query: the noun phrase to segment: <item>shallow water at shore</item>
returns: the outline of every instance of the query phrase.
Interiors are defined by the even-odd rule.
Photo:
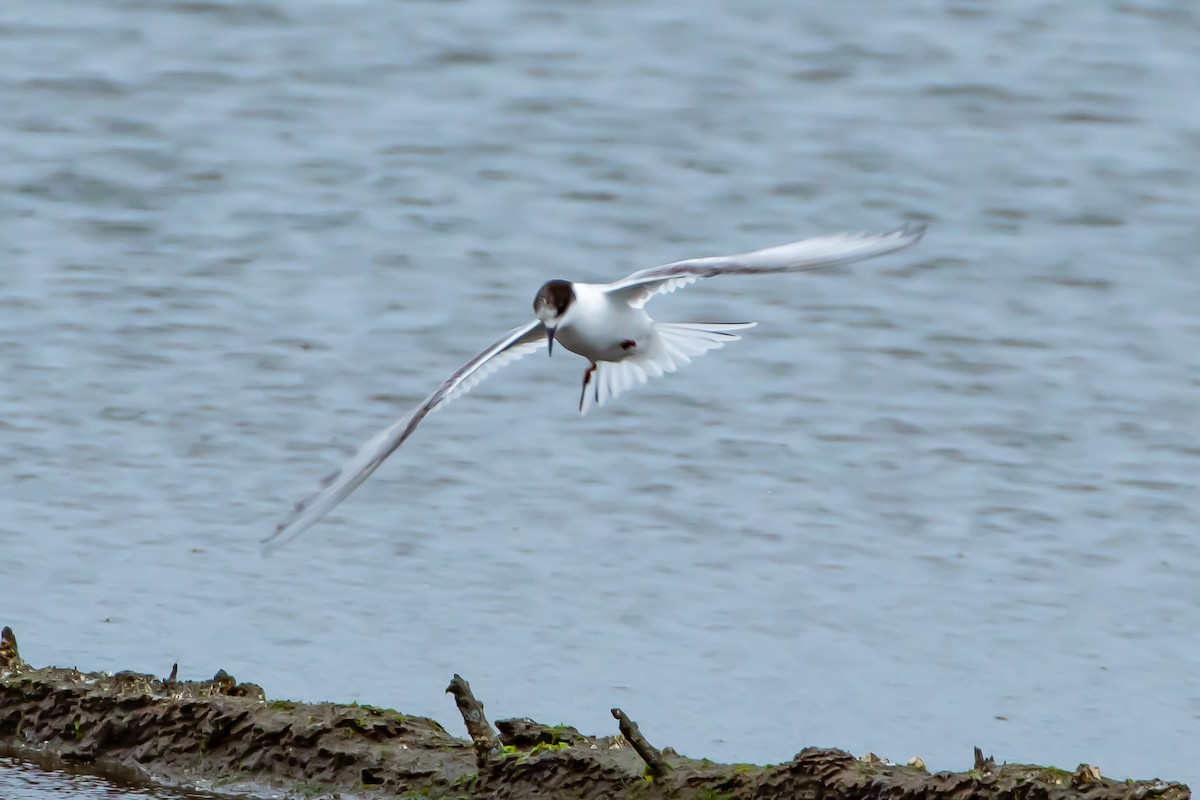
[[[0,757],[0,796],[7,800],[43,800],[48,797],[57,800],[210,800],[217,795],[159,787],[148,788],[126,784],[111,777],[98,777],[82,772],[77,773],[45,769],[33,763],[19,759]]]
[[[443,689],[453,671],[468,677],[493,716],[523,715],[611,733],[610,706],[626,707],[654,743],[725,761],[782,761],[808,743],[963,769],[976,743],[1005,760],[1098,764],[1107,774],[1200,781],[1191,745],[1200,738],[1200,315],[1200,208],[1199,11],[1147,0],[1081,7],[1020,0],[994,12],[976,3],[634,5],[473,0],[451,3],[46,1],[0,16],[7,62],[0,84],[0,256],[0,486],[0,623],[13,625],[29,662],[210,676],[220,666],[278,696],[377,703],[459,724]],[[601,280],[676,258],[752,249],[835,228],[886,229],[909,219],[932,224],[914,251],[828,274],[708,283],[654,302],[662,319],[757,319],[745,339],[580,421],[574,410],[583,364],[567,355],[522,360],[434,418],[334,516],[272,559],[260,559],[257,541],[351,447],[405,411],[479,348],[527,317],[535,289],[549,275]]]

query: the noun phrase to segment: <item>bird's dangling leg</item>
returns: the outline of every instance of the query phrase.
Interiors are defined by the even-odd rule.
[[[593,362],[585,372],[583,378],[582,383],[581,394],[579,404],[579,410],[581,414],[583,411],[583,406],[589,382],[592,378],[596,369],[596,364]]]

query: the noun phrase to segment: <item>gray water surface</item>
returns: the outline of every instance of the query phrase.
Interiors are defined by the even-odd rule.
[[[0,796],[7,800],[44,800],[49,797],[58,800],[213,800],[217,795],[164,787],[142,787],[112,776],[105,778],[93,776],[74,768],[69,771],[51,770],[23,760],[0,756]]]
[[[1165,0],[839,3],[417,2],[49,0],[0,8],[5,55],[0,98],[0,622],[13,626],[31,663],[211,676],[220,666],[280,697],[371,702],[461,725],[443,689],[453,671],[467,676],[493,717],[524,715],[610,734],[610,706],[621,705],[655,744],[721,760],[781,761],[810,744],[964,769],[974,744],[1008,761],[1099,765],[1106,775],[1200,780],[1193,747],[1200,738],[1200,202],[1200,7]],[[759,320],[744,340],[581,420],[574,411],[584,362],[567,353],[524,359],[435,417],[333,516],[272,559],[261,559],[257,541],[355,445],[403,413],[480,348],[530,316],[533,293],[548,276],[603,280],[677,258],[742,251],[837,229],[889,229],[908,220],[932,224],[917,249],[827,274],[710,281],[652,303],[664,320]]]

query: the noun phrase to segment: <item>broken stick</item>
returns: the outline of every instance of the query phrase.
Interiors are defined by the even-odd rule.
[[[475,749],[477,765],[482,769],[499,748],[497,736],[484,714],[483,704],[475,698],[467,681],[456,673],[445,692],[453,694]]]
[[[637,724],[633,721],[619,708],[612,708],[611,712],[614,718],[618,720],[620,733],[632,746],[637,753],[647,765],[651,775],[656,777],[664,775],[669,768],[658,750],[648,743],[640,731]]]

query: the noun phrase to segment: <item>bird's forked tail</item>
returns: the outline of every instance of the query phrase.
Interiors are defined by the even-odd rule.
[[[735,331],[753,327],[758,323],[668,323],[656,322],[654,337],[644,349],[619,362],[600,361],[586,379],[581,397],[580,412],[583,416],[593,407],[599,406],[637,384],[644,383],[650,378],[674,372],[704,353],[741,338]]]

